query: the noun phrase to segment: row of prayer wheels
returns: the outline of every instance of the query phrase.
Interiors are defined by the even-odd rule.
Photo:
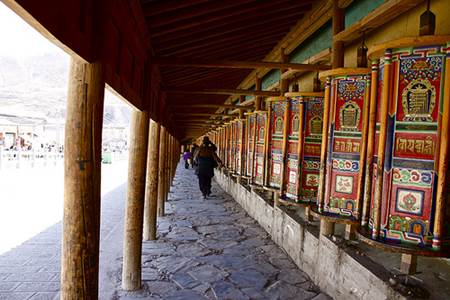
[[[450,36],[422,36],[395,40],[372,48],[368,56],[372,68],[337,68],[318,74],[325,83],[325,92],[291,93],[266,99],[268,110],[252,112],[217,131],[211,136],[219,147],[219,153],[229,169],[239,176],[246,178],[253,184],[279,193],[281,202],[307,206],[316,216],[337,222],[357,225],[360,239],[385,249],[404,253],[435,256],[449,256],[450,216],[449,188],[450,184],[448,165],[450,158],[448,137],[450,133]]]

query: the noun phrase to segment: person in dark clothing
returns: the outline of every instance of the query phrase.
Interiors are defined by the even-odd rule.
[[[215,152],[216,146],[212,143],[211,143],[207,137],[205,137],[202,144],[196,151],[194,154],[194,160],[196,163],[196,175],[198,176],[199,182],[200,191],[202,192],[204,199],[211,194],[211,181],[214,174],[214,168],[221,164],[220,160]]]

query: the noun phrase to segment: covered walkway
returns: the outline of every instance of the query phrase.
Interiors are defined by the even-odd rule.
[[[281,249],[273,243],[267,233],[252,219],[243,210],[235,201],[218,186],[214,184],[212,197],[204,202],[197,188],[197,180],[193,171],[184,169],[183,165],[179,164],[167,205],[166,216],[159,219],[158,229],[159,236],[157,241],[144,241],[142,252],[142,276],[143,288],[134,292],[127,292],[120,289],[121,277],[123,230],[123,222],[125,190],[123,186],[105,196],[102,201],[102,215],[100,269],[100,299],[107,299],[292,299],[327,299],[311,281],[307,275],[299,269]],[[58,299],[59,284],[61,224],[56,224],[29,241],[0,257],[0,299]]]

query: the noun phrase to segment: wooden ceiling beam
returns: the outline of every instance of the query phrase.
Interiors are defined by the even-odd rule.
[[[193,52],[198,58],[202,52],[209,52],[223,49],[226,45],[229,48],[236,48],[236,45],[258,45],[264,41],[271,41],[272,44],[278,40],[280,36],[283,36],[289,26],[284,27],[286,28],[278,28],[277,31],[267,35],[261,32],[257,35],[251,35],[235,37],[229,37],[225,39],[219,41],[214,39],[209,42],[202,44],[195,45],[190,47],[186,47],[178,50],[165,51],[158,52],[168,56],[192,56]]]
[[[280,69],[303,70],[315,71],[320,70],[326,70],[330,69],[330,66],[311,64],[288,63],[272,62],[268,62],[262,61],[258,62],[246,61],[213,61],[191,58],[167,57],[154,57],[153,63],[162,66],[192,67],[197,68],[216,68],[239,69],[252,69],[261,68]]]
[[[274,96],[279,96],[279,92],[267,91],[243,90],[245,89],[204,89],[186,88],[168,87],[163,89],[163,92],[170,94],[205,94],[228,95],[239,95],[262,96],[269,97]]]
[[[170,12],[192,6],[204,3],[209,2],[209,0],[168,0],[164,1],[144,1],[143,5],[143,12],[146,17],[149,17],[165,13]]]
[[[299,15],[303,14],[311,5],[298,2],[300,3],[292,7],[282,6],[270,10],[269,15],[265,12],[243,16],[240,18],[231,18],[222,22],[208,26],[203,26],[195,30],[187,32],[183,32],[183,34],[173,34],[153,39],[153,42],[159,45],[178,43],[182,43],[192,41],[197,42],[209,39],[226,34],[242,30],[247,30],[248,32],[251,28],[258,27],[269,27],[268,24],[289,18],[294,18],[299,19]],[[305,8],[300,10],[300,7],[304,7]]]
[[[176,105],[178,104],[172,105],[169,104],[169,107],[178,108],[228,108],[233,109],[237,108],[248,109],[252,109],[252,107],[248,107],[239,105],[229,104],[182,104]]]
[[[298,21],[296,25],[292,27],[290,32],[282,39],[280,40],[270,53],[265,56],[265,60],[277,60],[280,56],[281,49],[284,49],[285,53],[289,54],[331,19],[332,15],[332,1],[326,0],[322,0],[315,3],[309,13],[306,14],[303,18]],[[253,71],[240,83],[239,88],[247,88],[253,85],[254,79],[257,75],[262,77],[268,73],[271,70],[267,68],[260,68]],[[339,0],[340,7],[346,7],[353,1],[351,0]],[[234,97],[229,97],[227,102],[232,101]]]
[[[235,0],[231,1],[211,1],[204,3],[200,5],[193,5],[177,12],[168,14],[160,15],[152,17],[149,21],[150,27],[156,30],[160,27],[184,21],[189,22],[189,20],[196,17],[201,17],[213,13],[231,9],[235,10],[239,10],[239,6],[250,3],[254,4],[255,0]]]
[[[216,45],[220,43],[231,43],[235,41],[253,39],[255,39],[260,36],[266,37],[273,33],[286,32],[291,25],[293,25],[293,19],[285,19],[284,21],[276,23],[277,24],[268,28],[259,28],[259,30],[247,31],[240,32],[239,34],[228,34],[202,40],[201,42],[188,41],[183,43],[173,43],[172,45],[164,47],[163,45],[158,45],[159,53],[165,53],[173,51],[177,51],[181,50],[190,51],[193,49],[206,48],[210,45]]]
[[[159,28],[153,31],[152,38],[156,38],[163,35],[172,34],[178,31],[185,31],[197,27],[203,27],[208,23],[220,21],[241,15],[247,16],[252,14],[256,11],[263,12],[273,8],[273,6],[281,6],[285,2],[298,2],[298,0],[281,0],[277,1],[266,1],[257,5],[251,3],[243,6],[238,10],[232,8],[224,11],[210,14],[206,16],[192,18],[189,22],[183,21],[178,24],[174,24]],[[311,3],[312,0],[307,0],[309,1],[305,3]]]
[[[173,115],[175,116],[179,115],[188,116],[202,116],[219,117],[224,117],[231,118],[236,117],[236,114],[228,114],[210,113],[202,113],[184,112],[174,112]]]

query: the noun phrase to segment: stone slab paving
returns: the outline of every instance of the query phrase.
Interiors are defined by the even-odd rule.
[[[168,214],[159,220],[158,241],[144,241],[142,261],[143,265],[143,285],[141,290],[133,292],[120,291],[120,270],[111,278],[116,278],[116,291],[112,297],[118,299],[315,299],[331,299],[321,292],[318,287],[313,284],[307,274],[298,269],[285,252],[272,242],[268,234],[227,194],[217,184],[213,184],[213,195],[206,200],[202,199],[193,170],[186,170],[180,163],[169,198]]]
[[[177,172],[166,209],[167,215],[158,221],[158,241],[144,241],[142,251],[142,289],[132,292],[123,291],[120,287],[122,256],[124,201],[127,187],[123,186],[104,196],[102,202],[100,270],[100,299],[188,299],[308,299],[321,300],[330,299],[313,284],[307,275],[298,268],[280,248],[273,243],[268,235],[231,197],[221,190],[217,184],[213,184],[213,196],[203,201],[193,170],[184,170],[184,164],[179,164]],[[58,223],[16,248],[0,256],[0,299],[59,299],[61,223]]]

